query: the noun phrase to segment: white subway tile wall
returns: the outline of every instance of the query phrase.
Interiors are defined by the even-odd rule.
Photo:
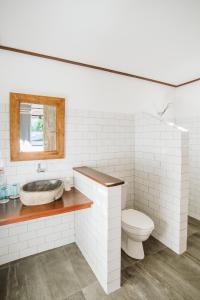
[[[181,253],[186,250],[187,236],[188,195],[189,172],[188,151],[188,133],[180,130],[147,114],[142,113],[135,116],[135,168],[134,207],[150,216],[153,220],[155,224],[155,229],[152,235],[177,253]]]
[[[18,182],[22,184],[28,181],[46,178],[62,178],[69,179],[73,185],[73,167],[85,165],[96,168],[103,172],[124,179],[128,184],[127,207],[134,207],[148,214],[154,221],[156,227],[153,234],[159,240],[178,253],[183,252],[186,248],[187,231],[188,159],[188,138],[187,134],[153,118],[145,114],[134,115],[77,110],[66,110],[66,159],[42,161],[42,166],[47,169],[46,173],[38,174],[36,170],[38,161],[16,162],[10,162],[9,143],[9,104],[0,104],[0,160],[4,160],[6,175],[8,183]],[[16,224],[0,227],[0,263],[2,263],[35,253],[66,244],[73,240],[71,232],[59,221],[60,215],[57,219],[53,217],[21,223],[22,227]],[[111,221],[106,218],[109,228],[109,236],[113,237],[110,243],[111,248],[117,246],[118,233],[116,229],[119,221],[117,207],[109,210]],[[95,217],[94,208],[76,213],[84,231]],[[116,269],[110,269],[112,283],[104,288],[108,291],[116,288],[119,279],[114,280]],[[117,266],[118,252],[112,253],[113,261],[109,266]],[[193,165],[197,163],[198,147],[195,143],[193,150],[196,154]],[[197,181],[195,181],[195,189],[192,193],[194,199],[198,197]],[[190,203],[190,214],[196,217],[194,210],[198,211],[197,203],[195,209]],[[85,253],[87,259],[92,266],[91,257],[87,257]],[[56,229],[49,232],[49,226]],[[91,196],[94,197],[94,191],[91,189]],[[90,193],[88,188],[84,193]],[[10,235],[13,230],[16,235]],[[106,282],[104,277],[102,285]],[[194,174],[199,173],[197,169]]]
[[[18,223],[9,225],[0,226],[0,265],[8,262],[14,260],[38,253],[44,251],[65,245],[71,243],[75,241],[74,222],[74,213],[70,212],[54,216],[47,217]]]
[[[118,114],[90,111],[66,110],[66,158],[59,160],[52,160],[42,161],[42,166],[47,169],[46,173],[40,174],[36,172],[38,161],[16,162],[10,162],[9,137],[9,108],[8,104],[0,104],[0,118],[1,122],[0,131],[0,159],[3,159],[8,183],[18,182],[21,184],[32,180],[48,178],[67,178],[73,185],[73,171],[71,167],[85,165],[94,167],[113,176],[119,177],[128,182],[128,191],[127,206],[133,206],[133,191],[134,179],[133,175],[134,153],[134,119],[133,115],[125,114]],[[74,227],[70,229],[62,227],[66,225],[59,221],[62,216],[57,218],[51,217],[35,221],[23,222],[21,227],[17,224],[0,227],[0,264],[26,256],[57,247],[74,241],[73,234]],[[10,245],[10,239],[8,234],[8,229],[13,232],[17,231],[12,242],[12,248]],[[112,221],[117,223],[120,220],[116,218]],[[116,235],[116,230],[111,234]],[[115,283],[112,282],[113,288]]]
[[[127,206],[132,207],[133,203],[134,191],[133,193],[134,178],[133,174],[134,170],[134,116],[130,114],[115,113],[111,113],[81,110],[69,110],[66,104],[66,120],[65,151],[66,149],[65,159],[41,161],[42,167],[46,168],[46,172],[41,174],[36,173],[38,161],[10,162],[9,135],[9,104],[0,104],[0,160],[3,159],[5,163],[6,176],[8,183],[13,183],[18,182],[22,184],[33,180],[47,178],[65,178],[72,182],[73,174],[72,167],[85,165],[96,168],[108,174],[122,179],[128,182],[128,191]]]
[[[190,177],[189,175],[190,180],[189,187],[190,185],[189,194],[189,215],[199,220],[200,220],[200,117],[194,117],[190,118],[180,118],[176,119],[176,122],[182,126],[183,126],[189,130],[189,169]]]
[[[83,210],[75,212],[75,240],[82,252],[106,293],[110,293],[119,288],[120,286],[121,262],[121,186],[107,188],[84,176],[74,171],[75,187],[78,189],[94,202],[91,209]]]

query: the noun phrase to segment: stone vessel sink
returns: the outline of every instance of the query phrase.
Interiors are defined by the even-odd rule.
[[[35,181],[28,183],[23,186],[22,187],[20,193],[20,199],[23,204],[29,206],[46,204],[58,199],[62,197],[64,190],[64,185],[62,181],[57,179],[53,179],[51,180],[43,180]]]

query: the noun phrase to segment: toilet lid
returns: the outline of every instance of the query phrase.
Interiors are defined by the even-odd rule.
[[[143,213],[139,211],[132,209],[127,209],[122,211],[122,222],[123,222],[127,225],[131,227],[134,227],[140,229],[147,229],[154,228],[154,224],[150,217],[149,217]]]

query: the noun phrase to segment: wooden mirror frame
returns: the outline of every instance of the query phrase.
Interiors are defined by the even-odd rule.
[[[41,160],[48,159],[55,159],[64,158],[64,135],[65,125],[64,121],[65,117],[65,99],[63,98],[52,97],[15,93],[10,93],[10,157],[11,161]],[[34,152],[21,152],[20,149],[20,103],[26,103],[43,104],[50,105],[54,105],[56,108],[56,150],[52,151]]]

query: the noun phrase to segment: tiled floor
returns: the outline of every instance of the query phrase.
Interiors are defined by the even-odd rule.
[[[186,299],[191,300],[196,299],[200,300],[200,222],[190,218],[189,227],[188,251],[181,256],[177,255],[153,238],[145,242],[145,259],[141,261],[133,260],[122,252],[122,288],[108,296],[103,291],[91,270],[75,244],[73,244],[29,257],[0,267],[0,300],[64,300],[102,300],[106,299],[117,300],[141,300]]]

